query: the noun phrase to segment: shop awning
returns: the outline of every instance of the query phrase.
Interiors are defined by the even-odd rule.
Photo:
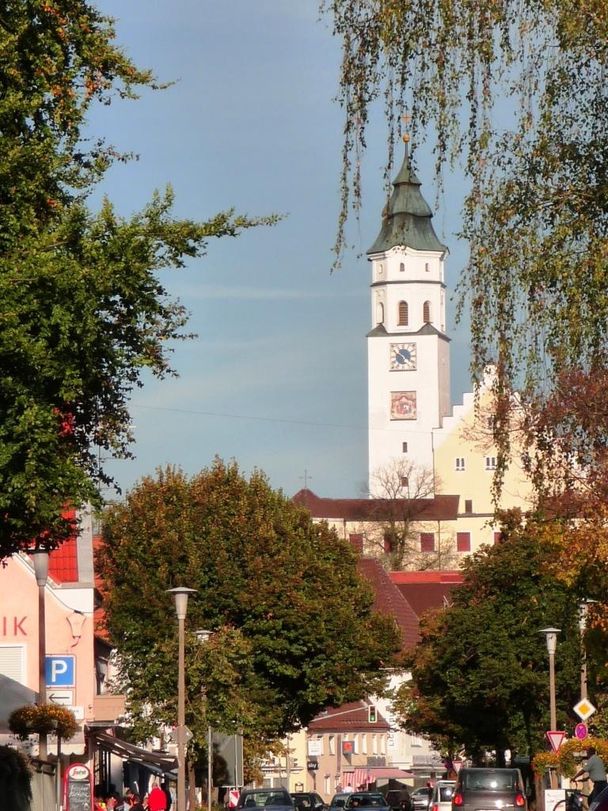
[[[394,767],[359,767],[349,771],[342,772],[342,780],[341,784],[343,788],[350,785],[355,790],[366,790],[368,785],[375,782],[379,779],[395,780],[399,781],[414,778],[413,773]]]
[[[13,711],[25,705],[31,704],[35,704],[37,699],[37,693],[5,675],[0,674],[0,732],[4,733],[9,731],[8,726],[8,718]]]
[[[125,741],[112,735],[102,732],[94,732],[92,737],[97,747],[104,750],[109,751],[129,762],[139,763],[160,774],[167,774],[177,769],[177,759],[167,753],[148,750]]]

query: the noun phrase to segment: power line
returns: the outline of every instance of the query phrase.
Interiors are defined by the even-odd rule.
[[[330,427],[361,431],[390,431],[395,429],[381,428],[371,428],[367,425],[357,425],[341,423],[304,420],[237,414],[222,412],[207,411],[194,409],[185,409],[169,407],[155,406],[133,403],[132,407],[151,410],[194,415],[199,416],[207,416],[231,419],[250,420],[259,422],[276,423],[294,425],[300,425],[314,427]],[[409,434],[417,433],[422,434],[427,434],[427,431],[408,431]]]
[[[261,422],[290,424],[293,425],[303,425],[315,427],[326,427],[345,428],[353,430],[368,430],[367,425],[350,425],[342,423],[317,422],[313,421],[279,418],[259,416],[207,411],[191,409],[185,409],[146,405],[134,403],[133,407],[151,410],[196,415],[235,419],[251,420]]]

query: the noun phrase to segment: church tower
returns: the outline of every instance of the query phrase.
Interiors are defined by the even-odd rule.
[[[371,293],[371,310],[372,328],[368,335],[368,413],[370,490],[373,490],[373,474],[393,464],[395,459],[410,462],[420,468],[433,470],[433,429],[440,427],[443,416],[451,413],[449,339],[446,335],[444,259],[448,249],[438,240],[432,225],[432,212],[420,191],[421,184],[412,169],[408,149],[408,136],[404,136],[405,152],[403,164],[393,183],[393,192],[383,214],[381,231],[367,254],[372,270]]]

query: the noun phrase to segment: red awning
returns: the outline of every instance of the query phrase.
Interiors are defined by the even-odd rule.
[[[401,780],[410,779],[414,777],[413,773],[394,767],[360,767],[348,772],[342,772],[342,788],[350,786],[355,790],[366,790],[369,783],[373,783],[378,779],[388,779]]]

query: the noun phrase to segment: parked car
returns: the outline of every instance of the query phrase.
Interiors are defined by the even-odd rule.
[[[343,792],[335,794],[330,803],[329,807],[330,811],[335,811],[336,809],[340,809],[344,807],[347,800],[350,796],[350,793]]]
[[[391,811],[413,811],[413,805],[411,795],[409,788],[405,787],[401,789],[392,789],[386,792],[385,797],[387,803],[391,809]],[[404,804],[405,800],[409,801],[405,804]]]
[[[291,792],[290,795],[296,808],[300,811],[325,811],[328,807],[327,805],[318,793],[314,792]]]
[[[505,811],[512,809],[527,809],[527,803],[524,791],[524,783],[519,769],[511,768],[462,768],[458,774],[452,800],[452,811],[491,811],[496,808]]]
[[[589,811],[608,811],[608,787],[600,791],[589,806]],[[567,811],[571,811],[568,808],[567,806]]]
[[[379,792],[354,792],[349,794],[343,809],[367,809],[371,808],[378,809],[378,808],[388,810],[388,806],[383,794]]]
[[[294,807],[293,801],[290,795],[286,789],[265,789],[245,789],[241,792],[237,806],[237,808],[244,808],[251,809],[272,807],[273,811],[293,811]]]
[[[452,799],[456,783],[456,781],[450,780],[438,780],[433,788],[430,803],[430,811],[451,811],[452,807]]]
[[[424,787],[420,787],[412,791],[411,795],[414,811],[427,811],[429,806],[432,793],[432,788],[425,786]]]

